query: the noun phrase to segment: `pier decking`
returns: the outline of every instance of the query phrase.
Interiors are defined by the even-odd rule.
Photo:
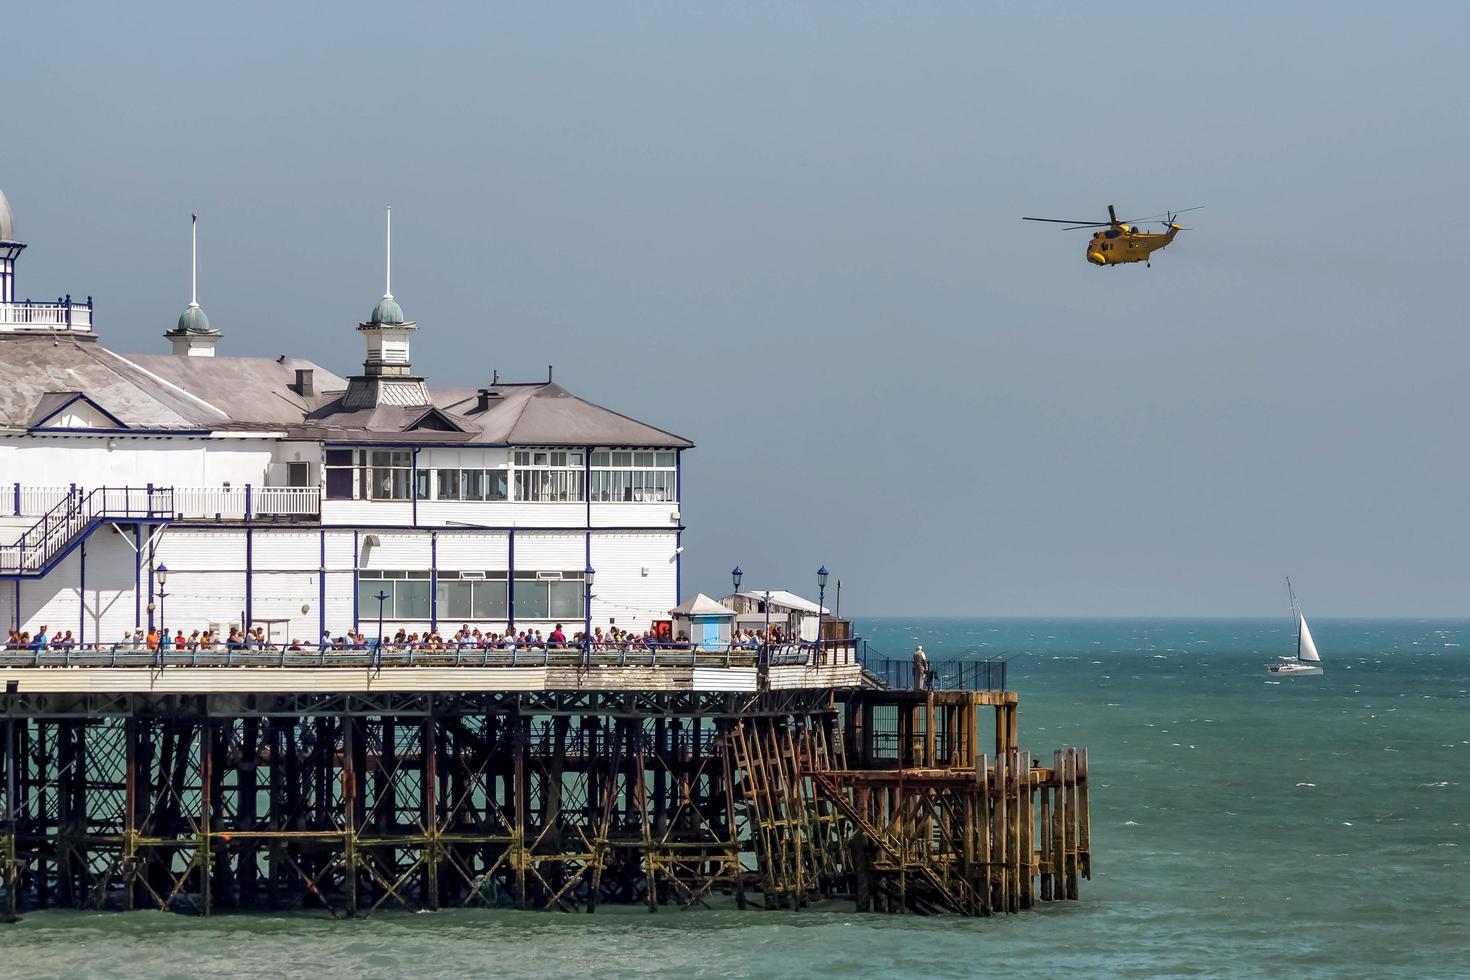
[[[335,916],[477,905],[590,911],[607,902],[685,908],[714,904],[790,909],[847,900],[860,909],[987,915],[1078,896],[1078,881],[1091,875],[1086,751],[1063,749],[1045,767],[1018,746],[1016,694],[1005,690],[900,690],[857,662],[777,666],[761,660],[703,663],[691,652],[687,663],[171,665],[0,666],[0,911],[11,917],[35,908],[170,909],[208,914],[227,909],[308,909]]]

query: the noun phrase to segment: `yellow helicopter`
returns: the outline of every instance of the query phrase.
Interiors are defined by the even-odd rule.
[[[1151,268],[1150,255],[1172,243],[1179,231],[1188,230],[1176,223],[1177,216],[1188,211],[1199,210],[1201,206],[1150,216],[1146,218],[1121,220],[1116,217],[1114,206],[1108,205],[1109,222],[1091,222],[1030,217],[1022,217],[1026,220],[1063,224],[1069,226],[1063,230],[1089,228],[1106,229],[1094,232],[1087,246],[1086,259],[1097,266],[1111,266],[1142,261]],[[1165,231],[1158,233],[1138,231],[1139,222],[1164,218]]]

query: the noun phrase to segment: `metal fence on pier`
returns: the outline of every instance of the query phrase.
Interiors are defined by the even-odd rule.
[[[884,686],[893,689],[997,691],[1007,690],[1007,661],[997,658],[983,659],[973,658],[931,661],[923,679],[916,679],[913,660],[901,660],[865,652],[861,659],[866,671]]]

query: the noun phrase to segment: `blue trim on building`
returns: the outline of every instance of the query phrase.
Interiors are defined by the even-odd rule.
[[[245,526],[245,579],[243,619],[242,627],[248,630],[253,622],[253,527]]]
[[[516,570],[515,559],[515,532],[512,528],[508,533],[507,572],[507,630],[513,633],[515,625],[515,574]]]
[[[86,593],[86,553],[85,540],[83,540],[79,552],[79,621],[77,640],[78,645],[85,643]]]
[[[147,631],[152,632],[154,625],[154,575],[156,552],[156,544],[154,531],[150,529],[148,544],[147,579]]]
[[[436,532],[430,532],[430,616],[430,633],[434,632],[437,628],[438,611],[437,606],[437,536]]]
[[[682,521],[682,492],[683,488],[682,475],[682,450],[676,450],[675,457],[676,462],[675,505],[680,515],[680,522],[675,533],[676,542],[675,562],[676,572],[675,595],[674,607],[678,607],[682,602],[682,535],[684,528]]]
[[[207,429],[166,429],[144,428],[105,429],[97,428],[69,427],[40,430],[31,430],[17,434],[27,437],[69,436],[76,435],[94,435],[118,438],[125,437],[146,437],[169,436],[204,437],[212,435],[215,430]],[[263,428],[259,431],[277,431],[273,429]]]
[[[326,533],[324,528],[320,533],[319,597],[318,598],[319,620],[318,637],[320,638],[326,631],[326,576],[327,572],[326,563]]]
[[[141,574],[142,546],[141,531],[142,525],[134,525],[135,578],[134,594],[135,598],[135,617],[134,630],[141,628]]]
[[[352,590],[353,612],[353,628],[355,633],[360,630],[360,532],[354,528],[353,533],[353,583]]]

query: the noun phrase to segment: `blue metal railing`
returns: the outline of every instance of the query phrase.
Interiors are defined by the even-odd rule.
[[[602,645],[589,650],[576,646],[479,647],[471,644],[397,644],[370,640],[359,646],[341,647],[294,644],[270,644],[265,647],[233,645],[217,642],[207,649],[186,641],[181,649],[173,640],[164,640],[163,651],[151,650],[141,642],[61,646],[53,643],[45,650],[0,648],[0,667],[186,667],[277,666],[300,667],[424,666],[533,666],[608,667],[627,666],[680,667],[837,666],[854,663],[858,641],[846,640],[750,648],[742,645],[647,642]]]
[[[591,651],[572,647],[496,648],[384,645],[380,650],[374,641],[363,646],[344,649],[291,646],[259,648],[170,648],[159,652],[135,645],[89,645],[84,648],[33,650],[0,649],[0,667],[415,667],[608,667],[631,666],[684,667],[756,667],[759,653],[739,648],[693,649],[686,645]]]
[[[53,557],[64,551],[71,542],[94,522],[106,520],[166,520],[173,516],[173,488],[157,488],[150,485],[142,488],[120,487],[99,487],[85,492],[75,487],[11,544],[0,545],[0,574],[40,574]]]
[[[999,658],[939,660],[931,661],[924,677],[917,679],[913,660],[901,660],[865,653],[862,658],[865,669],[884,686],[895,689],[995,691],[1007,690],[1007,662]]]

